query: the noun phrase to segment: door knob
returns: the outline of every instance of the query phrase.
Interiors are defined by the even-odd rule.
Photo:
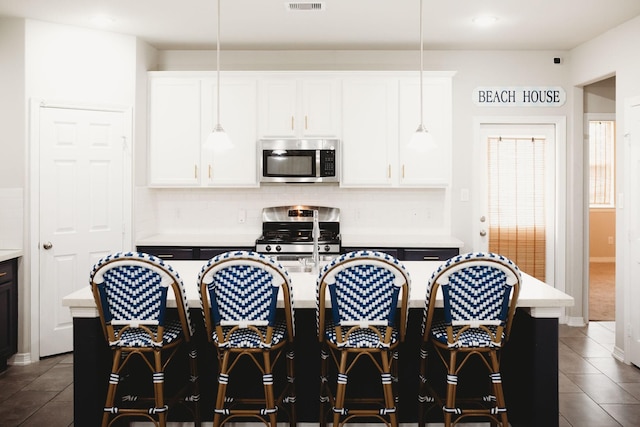
[[[44,242],[43,245],[42,245],[45,250],[47,250],[51,249],[53,245],[52,244],[51,242]]]
[[[486,230],[481,230],[479,234],[483,237],[486,236],[487,233]]]

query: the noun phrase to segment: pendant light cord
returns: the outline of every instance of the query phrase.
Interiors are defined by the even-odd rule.
[[[220,126],[220,0],[217,0],[217,46],[216,50],[217,54],[216,56],[217,74],[217,125]]]
[[[420,126],[424,129],[423,122],[423,37],[423,0],[420,0]]]

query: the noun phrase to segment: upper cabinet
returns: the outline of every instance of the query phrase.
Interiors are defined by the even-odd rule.
[[[287,138],[324,137],[335,138],[339,137],[340,127],[340,79],[329,77],[310,77],[301,78],[285,73],[262,78],[260,82],[259,134],[261,138]]]
[[[423,82],[423,105],[424,115],[422,123],[433,137],[436,146],[426,151],[419,151],[409,148],[408,144],[420,123],[420,82],[418,78],[408,79],[400,79],[399,86],[398,159],[397,168],[398,172],[397,183],[402,186],[444,187],[450,183],[452,168],[452,90],[451,77],[424,77]]]
[[[397,103],[398,92],[397,79],[369,76],[370,77],[348,78],[343,79],[342,96],[343,122],[342,143],[342,163],[341,186],[346,187],[385,187],[393,185],[395,172],[398,110]]]
[[[221,82],[220,89],[220,123],[233,143],[233,148],[227,151],[219,152],[212,152],[203,148],[202,161],[204,185],[228,187],[239,186],[257,186],[256,148],[257,134],[257,80],[254,78],[226,76]],[[202,141],[213,129],[217,120],[216,111],[217,105],[217,79],[204,79],[203,84],[203,101],[202,116],[203,130]]]
[[[424,152],[412,149],[407,145],[420,122],[420,81],[417,73],[399,72],[303,72],[225,72],[220,75],[220,123],[232,140],[235,148],[222,152],[210,152],[201,145],[217,123],[217,79],[215,73],[187,72],[149,72],[149,185],[159,187],[177,186],[188,187],[258,187],[256,142],[262,138],[336,138],[342,141],[341,187],[382,188],[405,187],[430,187],[445,188],[450,185],[452,165],[452,72],[425,72],[423,79],[423,123],[435,139],[436,148]]]
[[[149,185],[158,187],[181,186],[187,187],[214,186],[232,187],[237,186],[258,186],[255,160],[257,133],[257,79],[253,77],[229,76],[220,79],[220,122],[235,146],[230,150],[218,152],[205,149],[202,144],[217,123],[217,80],[214,74],[200,75],[161,72],[149,74]]]
[[[150,78],[149,87],[149,125],[148,129],[149,141],[149,185],[154,186],[192,186],[199,185],[201,176],[200,155],[202,133],[201,128],[201,79],[168,77],[166,78]]]
[[[451,178],[452,126],[452,73],[434,73],[423,78],[424,125],[434,137],[436,147],[427,151],[414,150],[407,146],[420,121],[420,80],[416,77],[407,77],[392,73],[363,73],[357,78],[344,78],[342,92],[343,123],[342,142],[342,174],[341,187],[448,187]]]

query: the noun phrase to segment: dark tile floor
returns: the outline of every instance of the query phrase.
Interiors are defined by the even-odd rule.
[[[618,362],[611,356],[614,340],[614,322],[591,322],[588,327],[578,328],[561,325],[559,349],[560,427],[640,427],[640,369]],[[71,354],[51,357],[26,366],[11,366],[0,375],[0,427],[33,427],[37,426],[56,427],[73,427],[73,359]]]

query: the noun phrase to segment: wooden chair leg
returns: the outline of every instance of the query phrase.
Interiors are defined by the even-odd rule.
[[[290,417],[289,421],[290,427],[294,427],[297,425],[296,402],[295,374],[295,354],[292,348],[287,351],[287,385],[288,393],[287,391],[288,402],[290,406],[289,413]]]
[[[503,427],[508,427],[508,417],[506,409],[506,403],[503,390],[498,356],[496,351],[492,351],[490,354],[490,360],[492,369],[491,378],[494,394],[496,398],[496,405],[499,411],[501,411],[498,415]]]
[[[381,355],[383,371],[381,374],[381,379],[383,391],[385,408],[388,409],[395,408],[395,398],[393,390],[391,367],[393,358],[389,351],[382,351]],[[388,413],[390,425],[393,427],[397,427],[397,414],[393,412]]]
[[[347,373],[348,353],[347,351],[340,351],[340,364],[338,368],[336,393],[335,397],[333,419],[333,427],[339,427],[341,415],[345,409],[345,400],[348,377]]]
[[[328,378],[328,361],[329,355],[327,349],[321,349],[320,361],[321,365],[320,382],[320,392],[319,394],[320,398],[319,411],[320,409],[319,418],[319,423],[320,427],[326,427],[328,406],[330,406],[331,395],[329,391]]]
[[[218,384],[216,402],[214,413],[213,427],[218,427],[221,425],[222,417],[225,405],[227,384],[229,379],[228,370],[230,352],[225,351],[223,355],[219,358],[220,364],[218,378]]]
[[[451,350],[447,375],[447,384],[446,401],[444,411],[444,421],[445,427],[449,427],[452,425],[453,415],[456,407],[457,377],[456,369],[457,359],[457,353]]]
[[[113,358],[112,365],[104,408],[105,410],[103,414],[101,427],[106,427],[108,426],[111,413],[106,411],[107,408],[114,408],[115,396],[119,381],[120,360],[121,360],[122,353],[120,349],[114,349],[113,352]]]

